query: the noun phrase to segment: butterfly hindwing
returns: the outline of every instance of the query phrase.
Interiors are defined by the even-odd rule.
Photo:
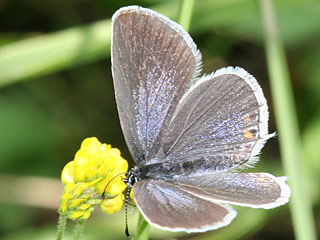
[[[199,172],[209,170],[216,171],[225,170],[254,163],[255,157],[260,151],[266,140],[272,136],[268,132],[268,110],[266,102],[261,89],[256,80],[243,69],[230,67],[222,69],[211,75],[201,78],[185,95],[181,101],[169,125],[163,144],[163,150],[167,158],[167,162],[177,166],[176,170],[183,174],[189,174],[195,171]]]
[[[206,200],[216,202],[225,203],[256,208],[266,208],[264,209],[275,208],[288,202],[291,193],[290,189],[286,183],[286,177],[276,177],[267,173],[250,173],[226,172],[215,174],[209,172],[200,174],[180,177],[175,180],[177,187],[193,195]]]
[[[179,188],[176,184],[155,180],[141,180],[133,185],[133,193],[136,205],[147,221],[151,224],[163,229],[173,231],[200,232],[216,229],[229,224],[236,215],[236,213],[230,206],[205,200],[195,196]]]

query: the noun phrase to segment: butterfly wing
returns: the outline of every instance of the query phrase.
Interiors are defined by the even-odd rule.
[[[181,101],[176,111],[168,128],[167,133],[162,144],[164,153],[167,157],[167,162],[174,165],[177,172],[172,172],[172,174],[190,174],[195,171],[199,172],[208,170],[213,171],[226,170],[232,168],[249,165],[256,161],[255,157],[260,151],[266,140],[272,136],[268,132],[268,109],[267,104],[261,89],[256,80],[243,69],[229,67],[219,70],[213,74],[202,78],[187,92]]]
[[[166,129],[181,98],[198,72],[201,61],[201,56],[190,36],[177,24],[165,17],[151,10],[135,6],[120,8],[112,17],[112,48],[111,52],[112,62],[112,68],[117,106],[123,132],[130,151],[137,165],[142,165],[157,154],[163,134]]]
[[[183,176],[176,180],[175,182],[179,188],[197,197],[210,201],[222,203],[228,203],[236,205],[257,208],[266,208],[264,209],[275,208],[288,202],[291,192],[289,186],[285,183],[286,177],[276,177],[267,173],[238,173],[236,172],[232,173],[228,172],[226,173],[214,174],[210,173],[204,174],[198,174],[187,176]]]
[[[152,180],[146,179],[135,183],[133,187],[133,195],[137,206],[144,217],[150,224],[163,229],[173,231],[200,232],[216,229],[229,224],[236,215],[236,213],[232,208],[227,205],[213,202],[205,200],[187,192],[180,188],[175,184],[173,184],[159,180]]]

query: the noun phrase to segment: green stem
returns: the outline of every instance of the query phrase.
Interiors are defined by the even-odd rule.
[[[76,221],[76,224],[74,228],[74,238],[72,239],[76,240],[79,240],[82,234],[84,228],[84,224],[85,220],[80,219]]]
[[[137,231],[135,235],[132,239],[133,240],[148,240],[149,230],[149,226],[145,219],[144,218],[140,212],[139,217],[139,219]]]
[[[59,240],[61,240],[66,228],[66,220],[67,220],[66,216],[60,215],[59,217],[57,231],[57,235],[56,239]]]
[[[74,27],[58,32],[23,40],[4,46],[0,48],[0,87],[14,82],[19,80],[26,79],[42,75],[46,73],[50,73],[76,65],[92,61],[93,59],[104,58],[108,52],[111,40],[111,21],[103,20],[89,25],[78,27]]]
[[[266,55],[273,99],[276,119],[278,128],[281,152],[286,173],[289,177],[289,183],[291,187],[292,193],[290,201],[290,205],[293,223],[296,239],[301,240],[312,240],[316,239],[315,225],[313,218],[311,201],[306,186],[306,180],[304,170],[301,148],[298,125],[295,109],[294,99],[285,55],[285,51],[280,37],[278,31],[272,0],[260,0],[260,5],[264,23]]]
[[[182,3],[182,5],[180,17],[179,22],[182,27],[187,31],[188,31],[190,26],[192,14],[194,4],[194,0],[184,0]]]

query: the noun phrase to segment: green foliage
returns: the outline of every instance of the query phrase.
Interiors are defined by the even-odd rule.
[[[5,1],[0,7],[0,116],[0,211],[0,220],[1,239],[54,239],[56,231],[58,201],[62,188],[57,187],[62,167],[72,159],[82,140],[86,137],[94,136],[119,148],[126,159],[130,159],[120,128],[115,104],[110,67],[110,18],[115,10],[122,6],[136,4],[151,8],[177,21],[181,6],[179,1],[110,1],[106,0],[84,1],[69,0],[71,1],[47,1],[42,5],[35,1],[27,1],[22,4],[15,1]],[[300,1],[296,0],[284,0],[275,2],[277,18],[281,34],[286,50],[298,118],[300,124],[304,165],[306,169],[307,187],[311,192],[314,209],[319,209],[320,197],[319,177],[320,171],[320,152],[318,148],[320,140],[320,73],[319,69],[320,61],[320,2],[315,0]],[[203,62],[207,73],[223,66],[236,65],[243,67],[256,77],[262,86],[269,103],[271,115],[270,124],[271,131],[279,131],[279,126],[275,126],[271,97],[263,45],[263,29],[258,0],[202,0],[195,1],[190,28],[190,33],[203,54]],[[271,210],[261,210],[245,208],[238,208],[238,217],[228,227],[203,234],[187,235],[192,239],[249,239],[278,238],[293,239],[293,231],[287,206]],[[124,239],[124,213],[120,212],[114,216],[96,215],[87,222],[83,239]],[[278,148],[278,139],[270,139],[262,152],[262,159],[258,167],[263,166],[263,171],[277,173],[282,169]],[[174,233],[162,231],[150,227],[150,239],[162,239],[187,236],[183,233]],[[137,222],[136,217],[129,215],[130,234],[135,231]],[[46,184],[44,190],[39,193],[37,184]],[[64,239],[71,239],[72,233],[67,231]],[[315,213],[319,222],[319,213]]]
[[[272,93],[275,104],[275,114],[279,131],[280,147],[286,174],[288,175],[291,188],[291,192],[290,207],[292,216],[292,220],[296,239],[315,240],[316,236],[315,225],[313,220],[312,207],[309,190],[305,188],[306,184],[305,167],[302,156],[300,139],[295,107],[294,99],[292,91],[290,75],[288,69],[285,52],[278,29],[276,17],[272,0],[261,0],[261,11],[263,15],[265,34],[265,41],[266,53]]]

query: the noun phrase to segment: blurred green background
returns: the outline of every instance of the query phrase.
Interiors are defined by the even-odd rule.
[[[59,179],[63,166],[72,159],[84,138],[93,136],[120,149],[125,158],[132,162],[122,135],[115,105],[110,65],[110,17],[119,7],[135,4],[151,8],[177,21],[180,10],[180,1],[148,0],[141,1],[81,0],[49,0],[45,1],[29,0],[2,0],[0,4],[0,205],[0,239],[55,239],[58,203],[62,188]],[[286,48],[300,128],[308,184],[307,188],[311,193],[316,224],[319,236],[320,220],[320,147],[320,2],[315,0],[282,0],[275,3],[280,30]],[[203,72],[207,73],[225,66],[241,66],[256,77],[262,86],[270,107],[270,132],[276,131],[263,42],[263,29],[258,0],[197,0],[195,4],[190,29],[190,33],[203,55]],[[182,233],[173,233],[152,229],[150,239],[185,238],[190,239],[294,239],[289,206],[285,206],[271,210],[238,208],[238,217],[227,227],[204,234],[187,235]],[[110,217],[97,212],[87,221],[83,239],[125,239],[124,230],[125,217],[122,211]],[[254,171],[264,171],[279,175],[283,174],[278,139],[269,140],[262,152],[261,160]],[[129,222],[129,229],[134,233],[136,219],[134,210]],[[65,239],[71,239],[72,222],[70,221]]]

